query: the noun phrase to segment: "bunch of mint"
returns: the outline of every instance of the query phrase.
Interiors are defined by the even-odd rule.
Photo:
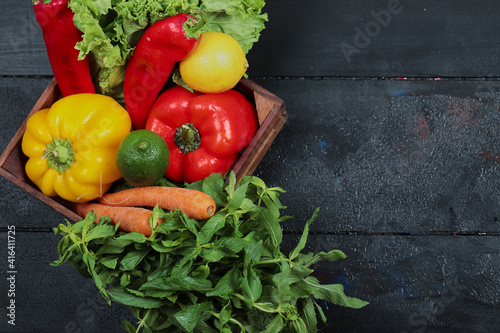
[[[155,226],[150,238],[138,233],[122,233],[105,216],[95,225],[92,211],[84,220],[60,225],[54,232],[63,236],[58,247],[60,258],[51,265],[58,266],[68,261],[83,274],[93,278],[103,297],[110,303],[114,301],[129,306],[137,321],[136,325],[124,320],[123,327],[128,332],[239,332],[299,332],[308,333],[317,331],[318,317],[327,322],[318,300],[325,300],[344,307],[360,308],[369,303],[345,295],[342,284],[325,285],[312,275],[314,264],[324,260],[332,261],[346,257],[340,250],[315,253],[303,253],[311,224],[318,214],[318,209],[306,224],[299,242],[293,250],[286,254],[281,251],[282,235],[281,223],[291,217],[281,216],[280,210],[285,208],[278,199],[283,190],[278,187],[268,188],[261,178],[246,175],[238,184],[233,173],[226,180],[218,173],[188,186],[205,192],[213,197],[219,208],[216,214],[206,221],[194,221],[180,211],[164,211],[155,206],[151,222],[161,218],[162,223]]]

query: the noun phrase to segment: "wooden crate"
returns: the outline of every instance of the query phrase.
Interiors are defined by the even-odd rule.
[[[242,92],[256,105],[260,127],[250,144],[243,152],[233,168],[238,181],[245,175],[251,175],[255,170],[283,126],[287,118],[287,114],[284,101],[255,83],[248,79],[241,79],[236,88]],[[25,165],[27,158],[23,153],[21,147],[22,137],[25,131],[27,119],[37,111],[51,106],[62,95],[54,78],[47,87],[0,157],[0,176],[4,177],[28,192],[71,220],[76,221],[81,218],[70,209],[69,203],[58,197],[49,197],[43,194],[28,178],[25,172]]]

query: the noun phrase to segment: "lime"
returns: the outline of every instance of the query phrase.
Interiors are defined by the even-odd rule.
[[[199,45],[191,54],[179,63],[180,74],[185,83],[191,88],[202,93],[220,93],[233,88],[247,71],[248,65],[245,53],[236,39],[226,33],[213,31],[209,31],[202,33]]]
[[[122,141],[117,149],[116,160],[117,166],[122,176],[130,185],[137,186],[148,186],[152,185],[160,179],[165,174],[170,158],[168,147],[163,138],[155,132],[148,130],[142,129],[130,132]]]

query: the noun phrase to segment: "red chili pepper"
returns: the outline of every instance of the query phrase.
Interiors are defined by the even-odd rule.
[[[127,65],[123,90],[126,108],[130,115],[134,129],[144,129],[149,112],[159,93],[167,81],[176,62],[180,61],[189,55],[198,45],[200,34],[196,34],[202,23],[196,25],[197,21],[193,16],[182,13],[167,18],[157,22],[148,28],[136,45],[133,55]],[[186,34],[185,23],[189,20],[188,25],[193,28],[190,34]],[[191,38],[191,33],[195,36]]]
[[[63,96],[66,96],[78,93],[95,93],[95,89],[90,72],[88,57],[83,60],[78,60],[79,51],[75,47],[76,43],[82,40],[82,33],[74,26],[73,19],[74,14],[68,6],[69,0],[53,0],[49,3],[45,4],[42,0],[33,0],[35,16],[38,23],[42,29],[44,41],[46,46],[48,57],[56,80]]]
[[[217,94],[203,94],[196,92],[191,92],[180,86],[175,86],[162,93],[152,107],[147,121],[146,128],[160,134],[165,140],[170,150],[170,160],[165,177],[173,181],[190,183],[196,181],[201,180],[215,172],[224,174],[231,168],[238,157],[238,153],[249,145],[258,128],[257,112],[254,105],[240,93],[236,89]]]

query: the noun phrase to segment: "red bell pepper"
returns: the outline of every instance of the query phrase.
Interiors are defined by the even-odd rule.
[[[157,22],[147,29],[136,45],[134,52],[127,65],[123,90],[126,108],[130,115],[134,129],[144,129],[148,114],[159,93],[167,81],[176,62],[180,61],[189,55],[198,45],[200,36],[200,29],[204,23],[203,19],[198,22],[193,16],[182,13],[167,18]]]
[[[90,72],[88,56],[83,60],[78,60],[79,51],[75,47],[76,43],[82,40],[82,33],[74,26],[73,19],[74,14],[68,6],[69,0],[53,0],[49,3],[45,4],[43,0],[33,0],[35,16],[38,23],[42,29],[44,41],[46,46],[47,54],[56,80],[63,96],[66,96],[79,93],[95,93],[95,89]]]
[[[162,93],[152,107],[147,121],[146,128],[160,134],[165,140],[170,150],[170,161],[164,177],[176,182],[192,182],[204,179],[211,174],[216,172],[224,174],[231,168],[237,159],[240,151],[247,147],[258,129],[257,113],[254,105],[244,96],[236,90],[230,90],[217,94],[202,94],[198,92],[192,92],[180,86],[175,86]]]

